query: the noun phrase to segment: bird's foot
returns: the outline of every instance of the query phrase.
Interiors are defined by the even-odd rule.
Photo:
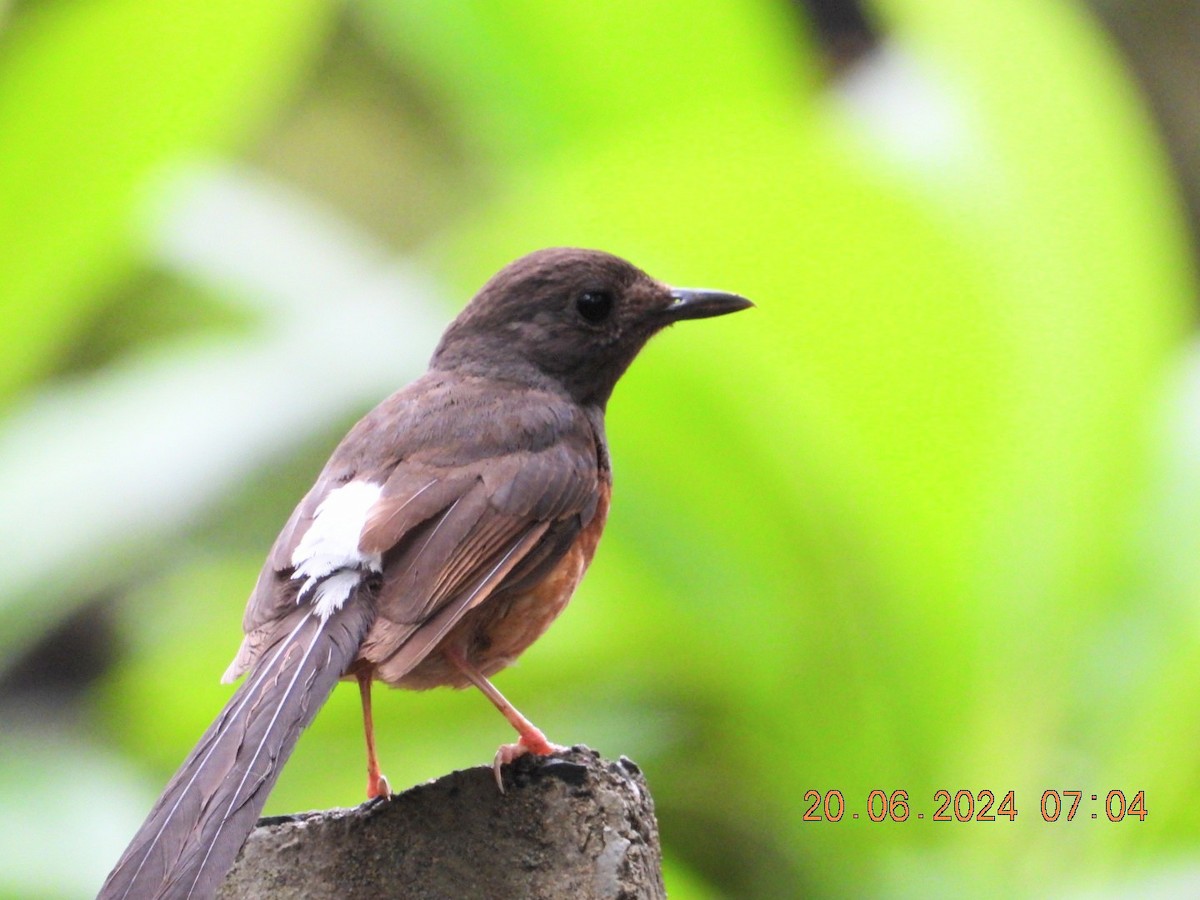
[[[549,742],[539,730],[534,729],[522,734],[518,742],[501,745],[496,752],[493,763],[493,768],[496,782],[501,793],[505,793],[502,775],[502,767],[529,753],[541,756],[546,756],[566,750],[566,747]]]
[[[390,786],[386,776],[376,771],[368,774],[367,785],[367,800],[369,801],[381,798],[384,799],[390,799],[391,795]]]

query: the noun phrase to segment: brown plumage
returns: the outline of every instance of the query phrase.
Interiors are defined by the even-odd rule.
[[[510,663],[545,630],[566,604],[592,558],[607,515],[612,481],[604,429],[604,408],[618,378],[652,334],[675,321],[724,314],[750,305],[737,295],[671,289],[617,257],[594,251],[552,248],[523,257],[495,275],[447,329],[426,374],[379,405],[348,433],[278,536],[250,598],[243,623],[246,636],[225,678],[247,677],[176,774],[101,889],[100,898],[211,898],[253,825],[293,744],[342,676],[360,679],[368,725],[369,794],[386,793],[386,783],[379,774],[369,722],[369,680],[407,688],[478,685],[516,727],[521,741],[498,752],[497,766],[521,752],[549,753],[555,748],[485,680]]]

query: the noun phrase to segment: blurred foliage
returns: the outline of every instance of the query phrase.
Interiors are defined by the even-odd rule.
[[[43,370],[69,329],[72,318],[84,313],[97,294],[130,266],[130,210],[152,167],[191,151],[220,148],[248,130],[279,102],[281,90],[308,58],[329,18],[329,4],[314,2],[256,4],[253,11],[231,2],[196,4],[168,1],[149,5],[128,0],[46,3],[30,7],[8,26],[0,59],[0,119],[6,136],[0,149],[0,244],[6,248],[0,267],[9,324],[0,340],[6,364],[0,368],[0,390],[6,394]]]
[[[18,6],[0,36],[0,262],[0,383],[12,415],[0,428],[0,467],[15,485],[23,434],[75,442],[82,469],[110,419],[103,401],[34,433],[25,414],[135,364],[167,380],[185,362],[215,391],[188,415],[215,423],[253,401],[281,374],[265,355],[240,384],[224,387],[231,357],[191,357],[196,347],[264,348],[290,317],[285,275],[316,257],[389,285],[376,241],[436,287],[395,291],[394,304],[447,318],[496,267],[538,245],[575,244],[611,249],[670,282],[727,288],[754,298],[757,311],[659,337],[619,387],[609,416],[617,485],[607,537],[571,611],[499,683],[552,738],[636,758],[656,792],[672,897],[1024,895],[1196,883],[1198,641],[1200,486],[1183,363],[1194,284],[1183,223],[1153,131],[1112,51],[1076,4],[880,2],[889,37],[858,69],[831,80],[803,19],[786,3],[725,0],[692,8],[620,1],[588,10],[536,0],[505,3],[189,4],[51,0]],[[89,552],[122,560],[119,568],[42,573],[0,599],[0,648],[14,661],[81,603],[109,602],[124,644],[120,663],[68,715],[44,702],[9,713],[0,752],[0,848],[18,831],[62,835],[80,805],[35,804],[27,794],[40,754],[104,787],[93,843],[72,874],[36,852],[0,853],[0,894],[80,897],[95,887],[147,805],[229,693],[216,682],[237,645],[240,608],[270,540],[342,431],[380,396],[355,373],[393,357],[397,386],[431,349],[420,328],[379,336],[335,283],[320,327],[286,334],[297,377],[320,361],[317,384],[342,379],[349,407],[314,402],[309,415],[264,405],[268,446],[213,474],[203,461],[231,454],[226,433],[176,446],[170,463],[194,474],[197,497],[127,533],[105,521],[87,490],[62,499],[51,476],[32,493],[86,521]],[[285,187],[297,220],[328,228],[328,238],[265,252],[252,278],[201,230],[202,262],[178,253],[180,163],[196,158]],[[440,692],[378,696],[381,753],[395,788],[487,759],[507,727],[478,695]],[[357,802],[363,785],[356,691],[339,690],[301,742],[268,805],[268,813]],[[1071,822],[1044,823],[1038,801],[1047,789],[1146,792],[1147,820],[1109,823],[1099,802]],[[936,790],[1016,791],[1017,821],[932,823]],[[871,790],[908,790],[915,817],[900,824],[865,820]],[[805,822],[807,790],[841,790],[859,821]],[[97,476],[155,483],[154,460]],[[253,299],[257,284],[283,284],[271,308]],[[342,332],[371,351],[331,353]],[[112,403],[128,405],[133,385],[116,382]],[[238,180],[250,222],[256,195]]]

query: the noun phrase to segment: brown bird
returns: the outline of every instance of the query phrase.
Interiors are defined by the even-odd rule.
[[[245,638],[224,680],[247,677],[176,773],[102,887],[99,898],[212,898],[255,822],[295,741],[342,677],[355,677],[361,688],[368,749],[368,796],[389,793],[376,759],[370,708],[371,681],[412,689],[474,684],[496,705],[520,735],[496,753],[495,768],[525,752],[548,754],[557,750],[487,679],[514,661],[563,610],[592,558],[610,506],[611,472],[604,425],[605,406],[618,379],[650,337],[673,322],[734,312],[752,305],[736,294],[669,288],[620,258],[597,251],[561,248],[538,251],[507,266],[489,281],[445,332],[424,375],[383,402],[350,430],[275,541],[248,603],[243,623]]]

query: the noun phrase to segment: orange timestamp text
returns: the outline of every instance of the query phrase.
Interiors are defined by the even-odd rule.
[[[887,791],[881,789],[871,790],[858,810],[848,809],[843,792],[836,789],[822,791],[811,789],[804,793],[806,808],[802,818],[807,822],[833,822],[865,820],[871,822],[904,822],[912,819],[939,822],[975,822],[1016,821],[1019,811],[1015,790],[1008,790],[999,797],[991,790],[936,790],[928,809],[914,810],[908,791],[902,789]],[[1106,819],[1114,823],[1134,819],[1143,823],[1148,815],[1144,790],[1137,790],[1128,798],[1125,791],[1115,789],[1103,794],[1071,789],[1047,789],[1042,793],[1038,809],[1041,821],[1048,823]]]

